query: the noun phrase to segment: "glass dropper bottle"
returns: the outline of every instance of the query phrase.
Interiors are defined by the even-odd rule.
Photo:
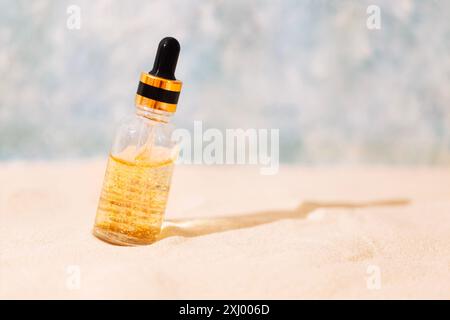
[[[176,38],[168,37],[161,40],[157,52],[153,68],[150,72],[141,74],[136,96],[136,111],[134,116],[121,124],[115,137],[109,157],[97,211],[93,233],[99,238],[110,243],[121,245],[143,245],[152,243],[156,240],[160,232],[163,220],[170,187],[174,164],[178,153],[177,144],[171,138],[174,127],[169,121],[176,110],[182,82],[175,78],[175,70],[180,50],[180,46]]]

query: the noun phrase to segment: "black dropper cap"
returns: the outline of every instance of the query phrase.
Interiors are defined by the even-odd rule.
[[[166,37],[160,41],[156,55],[153,68],[149,73],[151,75],[166,79],[172,80],[176,80],[175,75],[175,71],[180,50],[180,44],[175,38],[171,37]]]

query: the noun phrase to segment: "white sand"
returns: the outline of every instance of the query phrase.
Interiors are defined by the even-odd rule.
[[[277,176],[260,176],[257,168],[221,167],[180,167],[176,169],[167,217],[173,220],[168,223],[159,242],[147,247],[116,247],[103,242],[90,235],[105,165],[104,161],[58,163],[18,163],[0,164],[0,298],[277,298],[450,298],[450,168],[426,169],[389,168],[345,169],[282,167]]]

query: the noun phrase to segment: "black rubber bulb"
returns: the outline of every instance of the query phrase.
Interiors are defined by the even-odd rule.
[[[180,50],[180,44],[175,38],[171,37],[166,37],[160,41],[156,55],[153,68],[149,73],[150,74],[162,78],[172,80],[176,80],[175,75],[175,71]]]

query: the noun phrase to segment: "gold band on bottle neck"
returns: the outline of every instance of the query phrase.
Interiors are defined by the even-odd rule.
[[[141,73],[140,81],[148,85],[159,88],[175,92],[180,92],[182,87],[182,82],[178,80],[170,80],[154,76],[150,74],[146,73]]]
[[[139,106],[143,106],[151,108],[157,110],[159,110],[172,113],[176,111],[177,105],[178,104],[173,104],[167,103],[144,97],[138,94],[136,94],[135,103]]]

